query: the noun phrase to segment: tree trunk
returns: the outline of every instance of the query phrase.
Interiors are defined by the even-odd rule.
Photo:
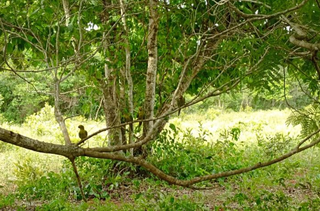
[[[134,110],[133,103],[133,83],[131,75],[131,61],[130,48],[130,44],[128,38],[128,30],[126,20],[126,13],[123,0],[120,0],[121,13],[123,26],[125,35],[126,35],[124,39],[125,45],[126,62],[125,69],[125,75],[128,86],[128,90],[127,94],[128,100],[128,106],[130,115],[133,117]],[[133,143],[133,127],[131,126],[129,126],[129,142],[130,144]],[[130,154],[133,155],[133,149],[130,149]]]
[[[68,131],[66,126],[65,121],[60,110],[60,103],[59,96],[60,94],[59,89],[60,91],[59,86],[60,84],[57,78],[56,77],[54,84],[54,100],[55,104],[54,105],[54,112],[55,118],[58,123],[63,135],[65,143],[65,145],[70,145],[71,143],[71,142]]]
[[[144,105],[145,117],[147,119],[152,119],[154,116],[155,94],[156,79],[158,58],[157,45],[158,21],[157,4],[157,0],[150,0],[149,3],[150,14],[149,23],[147,46],[148,50],[148,65],[147,69],[146,88],[146,92]],[[153,120],[148,122],[144,122],[144,130],[143,134],[145,135],[150,129],[153,125]]]
[[[120,124],[121,120],[120,118],[119,105],[119,97],[120,97],[117,93],[117,77],[115,73],[116,70],[111,66],[107,66],[114,60],[106,55],[105,61],[106,59],[106,63],[104,66],[104,79],[100,80],[100,85],[102,90],[103,96],[103,106],[105,117],[106,123],[106,127],[112,127]],[[121,128],[116,128],[108,130],[108,146],[121,145],[122,143],[121,132]],[[101,20],[104,24],[115,24],[111,21],[110,8],[112,5],[112,0],[106,0],[102,1],[104,9],[100,16]],[[111,51],[109,47],[116,40],[109,38],[104,37],[111,32],[104,32],[103,39],[104,40],[102,44],[103,45],[104,53]]]
[[[117,102],[117,97],[116,93],[115,82],[116,78],[114,77],[112,73],[114,71],[111,67],[110,69],[106,63],[105,65],[105,80],[101,81],[103,95],[104,97],[103,105],[106,121],[106,127],[110,127],[121,124],[120,123],[120,119],[118,107]],[[110,129],[108,132],[108,145],[121,145],[121,132],[119,128],[114,128],[116,129]]]

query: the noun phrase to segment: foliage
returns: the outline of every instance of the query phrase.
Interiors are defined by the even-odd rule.
[[[152,146],[153,155],[151,159],[155,164],[160,166],[161,170],[171,175],[186,179],[209,174],[237,169],[250,165],[253,156],[259,158],[256,153],[270,159],[287,152],[291,149],[295,142],[289,134],[278,133],[265,135],[261,133],[261,129],[256,132],[257,145],[251,145],[252,151],[247,149],[248,143],[243,142],[241,137],[242,130],[249,129],[242,122],[228,128],[221,130],[220,135],[217,139],[213,141],[214,136],[199,123],[197,136],[196,137],[190,128],[184,131],[172,125],[163,132],[161,136],[157,139]]]
[[[2,72],[0,75],[0,80],[2,81],[0,84],[0,111],[5,119],[9,121],[20,123],[24,121],[26,117],[39,110],[43,107],[45,102],[49,102],[49,98],[47,96],[41,95],[30,85],[25,83],[22,79],[16,79],[13,75],[7,72]],[[40,82],[35,82],[40,86],[45,86]]]
[[[109,198],[108,192],[119,188],[120,184],[127,180],[127,176],[135,173],[136,167],[130,164],[125,163],[116,161],[107,160],[103,160],[90,158],[80,157],[82,158],[77,159],[77,165],[79,168],[79,173],[81,174],[81,178],[85,181],[83,187],[84,185],[84,190],[86,197],[92,197],[101,199],[105,199]],[[77,199],[81,198],[80,190],[78,188],[77,191],[74,193]],[[68,167],[71,168],[71,166]],[[94,174],[91,173],[94,172]]]
[[[297,110],[290,115],[287,120],[287,123],[295,126],[297,125],[301,125],[301,133],[302,137],[306,137],[310,134],[318,130],[319,128],[319,122],[318,120],[320,116],[319,115],[319,105],[317,104],[312,104],[310,105],[305,107],[299,110]],[[314,139],[319,138],[319,133],[312,138]]]
[[[60,197],[64,197],[68,199],[73,193],[72,190],[77,188],[77,184],[73,182],[74,180],[72,173],[74,172],[69,172],[69,174],[58,174],[54,172],[49,172],[36,179],[31,181],[25,178],[25,185],[21,185],[18,192],[17,197],[19,199],[23,199],[32,201],[35,200],[46,200],[55,199]]]
[[[12,207],[14,205],[15,197],[14,195],[8,195],[6,196],[2,194],[0,194],[0,209],[2,209],[8,207]]]
[[[86,195],[91,202],[79,202],[81,195],[69,160],[58,161],[64,163],[57,169],[51,169],[54,162],[18,151],[14,152],[20,155],[14,165],[14,176],[18,179],[13,182],[18,186],[16,192],[0,198],[1,208],[27,209],[18,203],[22,201],[33,202],[41,199],[41,204],[37,204],[37,209],[42,210],[62,209],[69,210],[85,210],[89,208],[100,210],[110,209],[119,210],[171,210],[174,206],[174,210],[217,210],[221,209],[260,210],[284,210],[288,209],[317,210],[320,203],[316,196],[320,182],[318,163],[320,159],[317,155],[320,149],[315,147],[313,150],[292,158],[281,163],[238,176],[199,184],[199,186],[213,184],[217,186],[218,190],[195,192],[167,185],[149,174],[144,173],[136,166],[122,162],[81,157],[76,160]],[[208,121],[192,123],[186,127],[184,122],[178,122],[176,118],[164,131],[151,146],[153,152],[146,158],[164,171],[188,180],[192,176],[203,175],[210,171],[221,172],[254,163],[262,158],[267,160],[290,149],[296,141],[297,132],[295,136],[287,133],[294,130],[290,126],[284,127],[285,117],[289,115],[288,111],[240,112],[234,113],[214,112],[212,118],[208,116]],[[219,122],[219,128],[214,129],[208,122]],[[295,193],[305,197],[297,200]],[[188,121],[193,121],[185,114],[184,118]],[[23,130],[30,129],[29,125],[24,125]]]
[[[46,103],[44,107],[39,111],[27,117],[24,123],[22,124],[26,127],[30,127],[31,129],[31,133],[35,136],[46,136],[50,137],[54,140],[60,140],[62,144],[62,136],[57,123],[56,122],[54,116],[54,108],[48,104]]]
[[[178,138],[178,129],[171,123],[170,127],[163,132],[154,143],[152,146],[152,151],[153,153],[152,160],[156,165],[161,166],[161,170],[171,175],[173,175],[179,178],[191,178],[195,176],[203,175],[214,171],[214,165],[210,164],[211,163],[207,161],[211,159],[202,159],[210,156],[209,151],[206,151],[201,139],[194,139],[192,135],[186,135],[185,139],[192,138],[192,139],[184,142]]]
[[[61,2],[43,1],[20,1],[6,1],[1,3],[2,25],[0,37],[2,42],[1,47],[6,49],[1,53],[2,57],[1,67],[9,72],[1,71],[0,78],[3,82],[0,86],[0,110],[7,120],[21,123],[29,115],[40,110],[46,101],[53,106],[53,84],[57,78],[62,79],[59,88],[60,107],[65,115],[81,115],[95,119],[102,114],[101,104],[102,94],[100,84],[103,77],[105,64],[114,69],[113,73],[120,85],[116,87],[117,93],[129,87],[121,72],[126,64],[125,47],[129,47],[132,59],[130,67],[133,82],[134,102],[135,111],[143,103],[145,86],[148,53],[145,48],[149,14],[139,3],[128,2],[124,1],[130,15],[126,16],[126,23],[129,29],[126,33],[119,16],[118,1],[109,1],[105,4],[100,1],[90,1],[83,3],[70,1],[69,8],[71,17],[68,18]],[[203,107],[210,107],[212,102],[223,101],[218,105],[238,111],[244,106],[261,109],[273,106],[283,106],[283,70],[287,71],[287,59],[290,55],[291,46],[286,44],[290,35],[284,28],[288,26],[276,16],[265,21],[253,20],[249,24],[241,25],[245,19],[226,4],[218,4],[213,1],[208,2],[189,0],[185,2],[176,1],[158,3],[159,25],[157,38],[159,61],[157,74],[156,101],[155,110],[161,108],[170,97],[180,79],[183,68],[193,69],[198,60],[193,59],[194,55],[208,54],[208,59],[185,92],[194,96],[200,93],[202,96],[210,91],[218,90],[220,86],[237,78],[241,80],[240,86],[236,86],[231,93],[224,94],[220,99],[210,99]],[[234,6],[245,13],[271,14],[295,5],[294,1],[283,3],[268,1],[264,4],[243,2],[235,2]],[[315,90],[318,82],[312,79],[314,73],[312,63],[299,59],[292,59],[294,65],[310,69],[305,75],[295,72],[293,67],[288,69],[289,75],[294,73],[303,78],[303,84]],[[312,15],[304,16],[303,23],[317,28],[316,18],[319,12],[312,5],[308,4],[300,10]],[[267,49],[267,53],[256,68],[254,74],[246,75],[249,68],[257,64]],[[295,81],[293,76],[285,86],[290,90]],[[215,47],[206,49],[206,42]],[[300,11],[294,16],[299,22]],[[76,59],[82,62],[75,68]],[[248,94],[247,89],[255,91]],[[294,93],[294,99],[300,93]],[[14,31],[21,26],[21,31]],[[227,91],[222,89],[221,94]],[[212,40],[211,36],[218,38]],[[290,13],[284,15],[290,17]],[[28,34],[24,30],[32,32]]]
[[[17,180],[17,184],[26,185],[24,184],[33,183],[37,180],[44,174],[43,170],[43,166],[39,166],[34,163],[34,159],[33,161],[30,157],[22,157],[24,158],[20,158],[17,163],[14,163],[14,174]]]
[[[160,192],[154,196],[150,196],[145,198],[141,197],[137,200],[136,201],[137,204],[140,209],[145,209],[150,210],[150,200],[153,201],[156,197],[156,201],[151,203],[155,203],[152,209],[153,210],[167,210],[165,211],[174,210],[184,211],[203,210],[210,210],[204,206],[206,205],[204,205],[196,202],[186,196],[179,198],[178,199],[173,196],[169,194],[163,194]]]
[[[261,137],[261,134],[258,133],[257,136],[258,146],[262,148],[262,155],[265,155],[266,157],[271,159],[281,155],[287,152],[293,147],[295,143],[290,134],[277,133],[273,135],[262,135],[265,137]]]

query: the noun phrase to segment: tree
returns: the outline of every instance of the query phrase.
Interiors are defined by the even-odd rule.
[[[295,1],[235,1],[231,0],[211,1],[194,0],[182,1],[153,0],[145,1],[106,0],[82,1],[67,0],[57,1],[9,1],[0,3],[0,37],[2,41],[1,71],[6,71],[33,87],[39,93],[44,90],[34,82],[40,82],[42,76],[48,78],[44,83],[48,88],[54,102],[55,116],[65,140],[65,146],[41,142],[7,130],[0,128],[0,140],[35,151],[66,156],[74,165],[74,159],[80,156],[84,156],[125,161],[143,166],[150,172],[172,184],[190,187],[199,182],[246,172],[278,162],[317,144],[320,140],[315,140],[307,143],[319,130],[306,137],[293,150],[274,160],[258,163],[251,167],[194,178],[190,180],[180,180],[164,173],[147,161],[138,153],[136,157],[132,149],[137,149],[153,141],[162,131],[170,116],[183,108],[191,106],[210,97],[215,97],[234,89],[238,89],[240,84],[245,85],[253,89],[266,86],[262,78],[286,77],[275,72],[286,69],[298,78],[309,82],[309,86],[316,96],[319,84],[316,77],[320,75],[317,58],[318,46],[318,28],[319,6],[318,1],[305,0]],[[78,93],[79,84],[68,87],[71,77],[84,83],[83,89],[99,93],[95,103],[102,103],[107,128],[101,129],[75,144],[71,143],[65,120],[69,114],[64,110],[62,87],[65,92]],[[95,135],[107,130],[109,146],[96,148],[81,148],[81,144]],[[135,134],[133,129],[123,130],[126,125],[143,121],[143,132]],[[128,115],[134,118],[140,106],[144,112],[144,119],[132,121],[128,118],[121,122],[121,116]],[[177,101],[186,93],[192,94],[193,99],[178,106]],[[122,150],[131,150],[131,155],[125,155]]]

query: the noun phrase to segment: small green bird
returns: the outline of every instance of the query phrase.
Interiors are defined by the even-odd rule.
[[[125,112],[124,112],[121,117],[121,121],[122,123],[129,122],[133,121],[133,119],[131,115],[129,114],[131,113]]]
[[[134,121],[133,120],[133,118],[129,112],[124,112],[121,116],[121,123],[125,123]],[[131,123],[130,126],[131,130],[133,130],[133,124]]]
[[[78,128],[80,129],[79,133],[78,133],[81,140],[86,138],[88,134],[86,130],[85,130],[83,125],[79,125]]]
[[[138,120],[142,120],[145,119],[145,113],[142,107],[140,107],[138,112],[137,117]],[[139,128],[141,126],[142,122],[139,122]]]

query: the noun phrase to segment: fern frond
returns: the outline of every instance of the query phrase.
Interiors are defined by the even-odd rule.
[[[320,121],[320,109],[318,105],[314,104],[310,105],[305,107],[306,108],[301,109],[297,112],[292,113],[286,120],[286,124],[290,124],[294,126],[301,125],[301,136],[305,137],[317,130],[319,129]],[[318,138],[320,135],[318,135],[314,137]]]

